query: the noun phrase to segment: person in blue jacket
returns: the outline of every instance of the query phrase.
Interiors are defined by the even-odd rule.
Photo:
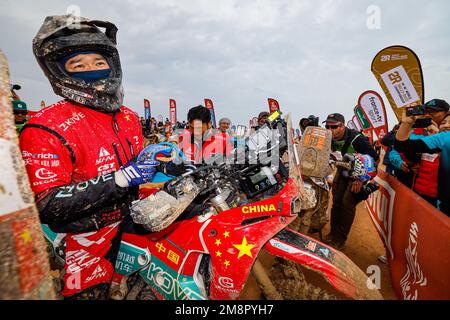
[[[409,138],[413,130],[413,126],[417,119],[424,117],[422,116],[406,116],[406,109],[403,109],[402,123],[396,135],[396,140],[394,146],[398,151],[405,151],[421,153],[441,153],[439,169],[438,188],[439,209],[450,217],[450,135],[450,131],[442,132],[429,136],[418,138],[414,140]],[[443,99],[438,102],[448,105]]]

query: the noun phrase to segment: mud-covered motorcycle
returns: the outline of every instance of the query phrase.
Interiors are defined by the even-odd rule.
[[[225,161],[204,165],[166,183],[163,188],[157,190],[145,189],[149,195],[134,203],[131,209],[134,222],[150,230],[147,234],[123,233],[110,292],[112,299],[239,299],[250,276],[254,277],[263,295],[268,299],[325,299],[334,297],[309,283],[303,273],[304,268],[317,272],[338,292],[351,299],[383,299],[379,291],[368,288],[366,275],[353,262],[340,252],[316,240],[288,228],[303,208],[308,208],[308,191],[304,188],[299,167],[299,157],[293,145],[293,137],[289,119],[285,123],[278,114],[273,114],[267,125],[248,138],[245,156],[258,158],[262,152],[269,153],[279,150],[279,162],[275,165],[271,163],[265,164],[258,160],[251,164],[240,165],[230,164]],[[277,257],[277,261],[270,272],[266,271],[258,256],[263,250]],[[58,248],[61,237],[44,225],[46,237],[54,248]],[[274,131],[277,138],[273,141],[269,137]],[[285,161],[280,161],[286,151]]]

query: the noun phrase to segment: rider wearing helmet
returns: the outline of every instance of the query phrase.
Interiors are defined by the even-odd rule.
[[[116,27],[113,23],[82,18],[76,21],[70,16],[50,16],[45,19],[44,23],[33,41],[33,51],[39,64],[52,85],[54,92],[65,99],[42,110],[25,125],[20,136],[20,144],[42,223],[48,224],[54,232],[66,233],[64,287],[62,293],[64,297],[81,298],[105,298],[112,277],[124,220],[129,214],[129,206],[137,197],[137,186],[152,180],[158,163],[149,156],[136,158],[143,148],[143,135],[137,114],[123,105],[122,72],[116,44]]]

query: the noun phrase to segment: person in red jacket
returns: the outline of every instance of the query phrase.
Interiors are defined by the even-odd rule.
[[[76,22],[69,16],[51,16],[46,18],[33,42],[33,50],[37,60],[51,84],[55,93],[66,99],[39,111],[22,129],[20,143],[24,160],[42,223],[47,224],[54,232],[66,233],[64,286],[62,292],[63,296],[77,299],[106,298],[113,272],[124,222],[129,216],[129,206],[137,197],[138,185],[152,180],[158,163],[150,157],[136,160],[143,147],[142,131],[137,114],[127,107],[122,106],[123,92],[121,82],[122,74],[119,56],[116,46],[116,26],[108,22],[88,20],[83,18]],[[98,28],[106,28],[104,33]]]
[[[438,200],[438,177],[440,157],[439,153],[435,154],[426,153],[418,154],[420,158],[416,171],[414,174],[413,186],[413,190],[428,202],[437,208]],[[411,135],[411,139],[418,139],[438,132],[430,132],[429,130],[421,128],[416,128]]]
[[[420,164],[417,173],[416,172],[413,188],[415,192],[416,192],[429,203],[436,207],[438,206],[438,179],[439,175],[440,153],[422,153],[420,156]],[[440,126],[450,108],[448,104],[444,100],[438,99],[432,99],[424,105],[425,111],[425,116],[431,118],[432,124],[425,129],[419,128],[414,129],[411,139],[418,139],[421,137],[437,134],[439,131]]]
[[[191,161],[191,164],[198,165],[204,163],[209,163],[217,155],[229,155],[233,147],[230,141],[224,141],[220,131],[212,130],[211,112],[205,107],[200,105],[190,109],[187,116],[188,120],[188,128],[181,133],[179,139],[179,146],[187,160]]]

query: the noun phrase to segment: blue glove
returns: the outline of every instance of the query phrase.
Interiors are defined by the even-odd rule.
[[[184,155],[177,145],[163,141],[162,143],[150,145],[143,149],[137,158],[137,162],[128,162],[125,166],[120,169],[116,175],[116,183],[122,187],[138,186],[138,185],[150,182],[157,183],[165,182],[171,180],[176,177],[166,173],[157,171],[163,171],[164,166],[160,166],[161,162],[155,159],[161,156],[167,158],[168,161],[160,160],[166,163],[172,162],[177,164],[181,164],[184,157]],[[175,159],[179,161],[178,163]]]
[[[153,160],[143,159],[136,162],[131,161],[121,168],[116,175],[116,183],[123,187],[131,187],[138,186],[145,183],[151,182],[156,173],[157,169],[160,164],[160,162]],[[126,181],[126,186],[124,179],[124,177]]]

